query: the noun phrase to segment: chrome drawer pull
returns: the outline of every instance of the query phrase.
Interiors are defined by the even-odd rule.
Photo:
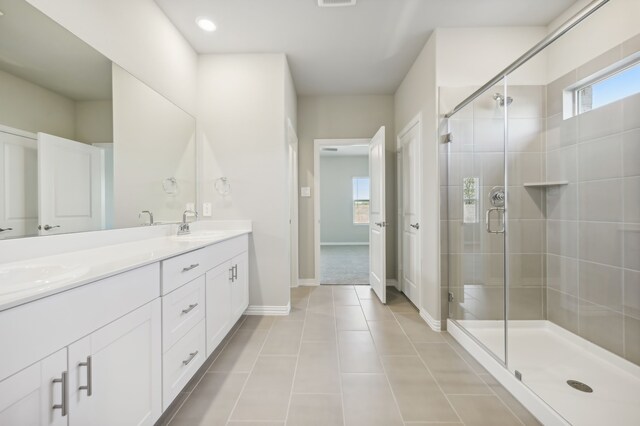
[[[77,365],[87,367],[87,382],[86,386],[79,386],[78,390],[86,390],[87,392],[87,396],[92,396],[92,357],[88,356],[86,362],[81,362]]]
[[[61,400],[61,404],[56,404],[52,406],[52,409],[61,409],[61,416],[67,416],[68,412],[69,389],[68,388],[68,372],[64,371],[66,372],[62,372],[62,375],[60,379],[53,379],[53,383],[61,383],[62,389]]]
[[[194,303],[196,304],[190,304],[188,308],[182,310],[182,313],[185,314],[189,313],[190,312],[196,307],[198,306],[198,303]]]
[[[191,353],[190,352],[190,357],[186,360],[183,361],[183,365],[185,366],[189,364],[197,355],[200,352],[196,350],[195,352]]]
[[[196,264],[192,264],[188,267],[183,268],[182,271],[183,272],[187,272],[199,266],[199,265],[197,262]]]

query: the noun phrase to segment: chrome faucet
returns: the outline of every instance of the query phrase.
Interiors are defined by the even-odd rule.
[[[183,220],[181,224],[179,225],[177,234],[180,235],[190,234],[190,231],[189,224],[187,221],[187,215],[190,214],[196,217],[197,218],[198,217],[198,213],[196,211],[192,210],[185,210],[183,213]]]
[[[154,220],[152,212],[147,210],[146,210],[139,212],[139,218],[140,218],[142,214],[148,214],[149,216],[149,224],[150,226],[154,225]]]

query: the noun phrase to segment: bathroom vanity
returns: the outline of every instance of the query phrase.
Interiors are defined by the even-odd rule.
[[[248,306],[248,242],[251,225],[242,229],[222,230],[201,230],[185,236],[166,235],[2,264],[0,271],[0,425],[153,425],[220,343]]]

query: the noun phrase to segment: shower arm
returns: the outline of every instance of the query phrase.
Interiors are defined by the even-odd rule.
[[[485,84],[473,93],[443,117],[448,119],[473,101],[490,88],[494,86],[505,77],[514,71],[570,30],[611,0],[594,0],[588,5],[554,31],[548,35],[537,44]]]

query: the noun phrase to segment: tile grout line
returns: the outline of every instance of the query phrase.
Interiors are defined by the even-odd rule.
[[[306,326],[307,316],[307,309],[309,305],[310,295],[309,293],[306,301],[306,305],[304,311],[304,315],[303,326],[301,331],[300,338],[298,346],[298,351],[294,370],[294,374],[292,379],[290,392],[289,399],[285,415],[284,425],[286,425],[289,419],[289,415],[293,396],[293,392],[298,371],[300,356],[302,345],[302,340]]]
[[[340,397],[342,408],[342,414],[343,426],[347,426],[346,419],[344,398],[343,383],[343,374],[341,369],[340,354],[340,347],[338,334],[337,321],[336,307],[335,300],[333,297],[333,287],[332,289],[332,305],[334,314],[333,321],[335,335],[336,345],[336,353],[338,364],[338,379],[340,390]],[[356,296],[360,302],[360,300],[356,291]],[[355,288],[353,287],[355,293]]]
[[[166,423],[167,426],[173,421],[184,405],[198,386],[204,377],[209,373],[209,369],[213,364],[220,356],[227,346],[230,341],[235,335],[246,320],[246,316],[242,315],[240,323],[237,327],[229,337],[229,339],[225,342],[220,351],[214,358],[209,366],[198,380],[191,391],[189,392],[187,396],[177,408],[171,417]]]
[[[438,387],[438,388],[451,407],[453,412],[454,412],[462,424],[465,424],[455,407],[450,400],[448,396],[444,391],[439,382],[426,363],[420,355],[413,341],[409,337],[404,329],[400,324],[397,318],[396,313],[392,311],[392,313],[396,321],[399,325],[404,334],[414,349],[418,358],[434,381]],[[429,324],[424,324],[427,326]]]
[[[273,321],[269,327],[267,333],[261,346],[258,352],[251,368],[248,372],[245,380],[241,389],[236,398],[233,408],[231,409],[227,418],[226,424],[228,425],[235,410],[250,378],[257,363],[259,359],[273,328]]]

